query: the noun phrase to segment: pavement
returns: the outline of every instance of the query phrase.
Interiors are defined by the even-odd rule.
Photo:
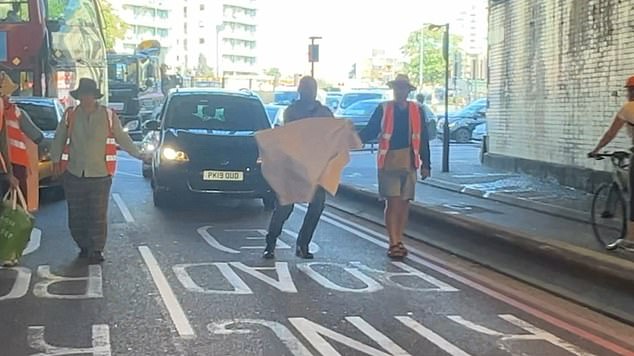
[[[443,220],[449,224],[458,224],[503,240],[519,244],[539,252],[553,254],[588,267],[593,267],[630,281],[634,281],[634,254],[627,251],[606,251],[595,239],[589,220],[590,205],[592,196],[588,193],[559,185],[555,182],[543,181],[529,176],[496,170],[481,166],[479,160],[479,144],[452,144],[450,150],[450,173],[441,173],[442,145],[437,140],[432,143],[432,177],[418,184],[413,210],[425,216]],[[377,186],[375,156],[370,151],[353,152],[351,163],[346,167],[342,179],[342,191],[363,194],[376,197]]]
[[[276,261],[261,259],[265,229],[270,215],[258,201],[232,201],[180,198],[171,209],[154,209],[148,182],[141,177],[141,164],[121,154],[119,170],[113,184],[106,262],[94,266],[76,258],[77,251],[66,227],[66,211],[64,201],[44,202],[35,219],[42,238],[30,248],[19,267],[0,269],[0,354],[10,356],[33,355],[274,355],[487,355],[634,355],[634,328],[623,323],[484,267],[407,238],[411,256],[401,262],[390,261],[385,255],[387,243],[380,226],[330,208],[322,218],[311,249],[317,254],[314,260],[301,260],[293,255],[294,242],[305,209],[298,205],[278,245]],[[433,233],[442,239],[456,238],[454,231],[442,229]],[[535,273],[535,277],[556,280],[557,271]],[[581,285],[596,283],[586,277]]]

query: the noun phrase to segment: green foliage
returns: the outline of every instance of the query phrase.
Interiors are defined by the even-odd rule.
[[[425,27],[412,32],[408,37],[407,43],[401,49],[403,54],[407,57],[406,70],[414,83],[419,83],[420,63],[420,53],[421,33],[423,42],[423,77],[425,84],[439,84],[444,85],[445,71],[445,61],[443,57],[443,39],[444,29],[433,30]],[[453,57],[452,53],[458,50],[461,40],[460,36],[450,35],[450,41],[449,52],[451,61]]]

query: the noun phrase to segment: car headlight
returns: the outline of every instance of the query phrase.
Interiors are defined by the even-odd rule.
[[[173,161],[185,162],[189,161],[189,159],[186,153],[182,151],[178,151],[172,148],[168,147],[165,147],[162,152],[163,156],[166,160]]]
[[[134,120],[125,124],[123,128],[124,132],[128,132],[137,130],[138,129],[140,125],[138,120]]]
[[[147,143],[143,145],[143,151],[149,153],[154,152],[156,150],[156,146],[154,144],[150,143]]]

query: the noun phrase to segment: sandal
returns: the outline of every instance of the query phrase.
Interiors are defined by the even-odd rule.
[[[404,257],[407,253],[407,251],[402,244],[397,244],[389,247],[387,254],[389,258],[396,259],[400,259]]]

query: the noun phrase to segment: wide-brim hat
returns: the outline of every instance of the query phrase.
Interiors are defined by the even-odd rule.
[[[94,95],[96,99],[101,99],[103,96],[95,81],[89,78],[81,78],[79,84],[78,88],[70,92],[70,95],[75,99],[79,100],[82,95]]]
[[[416,88],[411,82],[408,76],[404,74],[398,74],[394,80],[390,81],[387,83],[388,87],[392,89],[397,86],[406,86],[412,91],[416,90]]]

